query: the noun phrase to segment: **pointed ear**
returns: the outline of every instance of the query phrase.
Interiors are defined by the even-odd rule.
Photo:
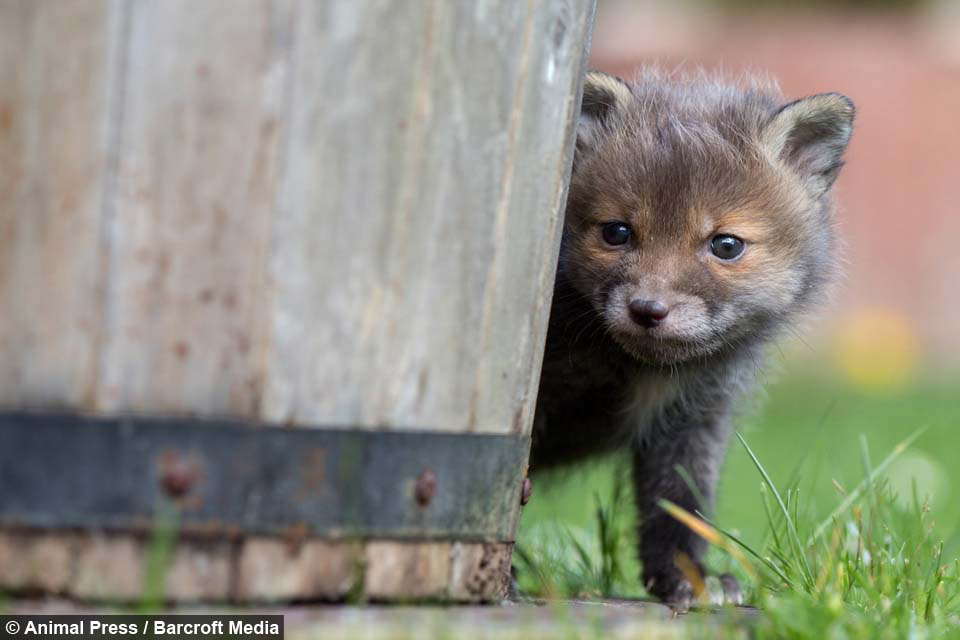
[[[842,155],[851,137],[855,109],[851,100],[842,94],[828,93],[804,98],[787,104],[778,110],[762,129],[763,141],[774,154],[798,171],[817,194],[826,192],[832,185],[842,164]]]
[[[577,151],[583,151],[595,145],[603,125],[616,110],[627,104],[632,97],[630,89],[624,81],[614,76],[596,71],[588,71],[584,80],[583,97],[577,127]]]

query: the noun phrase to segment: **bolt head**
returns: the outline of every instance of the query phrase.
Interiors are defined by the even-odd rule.
[[[417,478],[415,483],[414,496],[416,501],[419,506],[424,507],[430,503],[436,492],[436,476],[432,470],[426,469]]]
[[[199,480],[200,472],[199,466],[195,461],[172,452],[167,452],[160,457],[160,483],[165,493],[172,498],[179,498],[185,496]]]

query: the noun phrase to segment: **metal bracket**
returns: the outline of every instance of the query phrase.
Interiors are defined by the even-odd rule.
[[[336,537],[435,538],[470,540],[509,540],[513,537],[530,440],[522,436],[278,427],[220,420],[172,419],[136,417],[102,418],[68,414],[0,413],[0,526],[135,531],[150,531],[162,504],[178,504],[182,534],[218,536],[258,534]]]

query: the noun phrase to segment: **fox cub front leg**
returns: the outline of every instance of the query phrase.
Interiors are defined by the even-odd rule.
[[[704,584],[706,573],[703,563],[706,543],[701,537],[666,512],[659,504],[662,499],[671,502],[691,513],[711,511],[720,463],[726,446],[728,430],[724,419],[707,426],[683,426],[662,428],[636,444],[633,454],[633,472],[635,496],[638,512],[639,555],[642,565],[644,586],[650,594],[677,608],[686,609],[702,594],[695,593],[695,586]],[[736,579],[725,573],[719,580],[723,593],[719,599],[738,605],[742,599]],[[682,474],[676,470],[681,466],[696,487],[696,493]]]

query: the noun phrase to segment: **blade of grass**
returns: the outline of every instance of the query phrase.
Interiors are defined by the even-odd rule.
[[[524,546],[518,544],[514,548],[514,555],[520,562],[521,566],[521,570],[525,570],[533,573],[538,584],[541,592],[548,597],[554,597],[557,592],[557,588],[550,577],[550,573],[545,569],[540,561],[534,559],[533,555],[528,552]]]
[[[730,531],[721,527],[701,514],[696,514],[707,523],[736,544],[779,577],[782,581],[790,587],[795,589],[795,583],[789,578],[772,562],[767,558],[762,557],[758,552],[744,542],[737,536]]]
[[[769,529],[774,539],[775,547],[779,549],[783,546],[779,535],[778,535],[779,523],[775,521],[774,517],[769,505],[766,484],[761,481],[760,489],[761,499],[767,518],[769,526]]]
[[[872,474],[862,480],[833,511],[830,515],[817,526],[809,537],[808,542],[820,537],[833,521],[850,508],[859,498],[866,486],[870,485],[878,475],[884,472],[889,465],[919,437],[929,428],[924,426],[895,446],[891,452],[880,464],[873,468]]]
[[[937,595],[943,579],[944,569],[945,568],[941,567],[936,571],[936,578],[930,587],[927,592],[927,604],[924,617],[927,622],[932,622],[934,616],[933,607],[937,599]]]
[[[757,574],[755,569],[737,547],[729,543],[729,541],[715,529],[703,520],[695,516],[679,506],[666,500],[659,500],[658,505],[674,518],[679,521],[705,540],[729,553],[743,568],[751,577],[756,578]]]
[[[590,554],[578,538],[571,529],[567,528],[567,537],[576,554],[581,567],[582,575],[592,583],[596,584],[596,572],[594,569]]]
[[[814,580],[795,525],[791,516],[781,496],[769,475],[754,453],[741,435],[737,433],[738,438],[761,475],[768,485],[785,519],[788,536],[794,549],[794,554],[798,558],[804,581],[809,587],[813,586]]]
[[[859,433],[859,441],[861,454],[861,458],[865,473],[865,477],[871,477],[874,475],[869,453],[869,448],[865,434]],[[879,507],[875,484],[872,482],[868,484],[871,502],[872,513],[876,513]]]
[[[619,488],[615,486],[610,505],[604,505],[599,493],[595,492],[594,497],[596,507],[595,512],[597,523],[600,558],[599,577],[601,592],[606,596],[610,595],[620,575],[617,550],[619,537],[616,527],[615,515],[618,498]]]
[[[177,506],[166,501],[160,505],[151,534],[143,580],[143,595],[138,605],[138,612],[143,613],[152,613],[158,611],[163,605],[165,594],[167,574],[172,560],[180,523],[180,512]]]

